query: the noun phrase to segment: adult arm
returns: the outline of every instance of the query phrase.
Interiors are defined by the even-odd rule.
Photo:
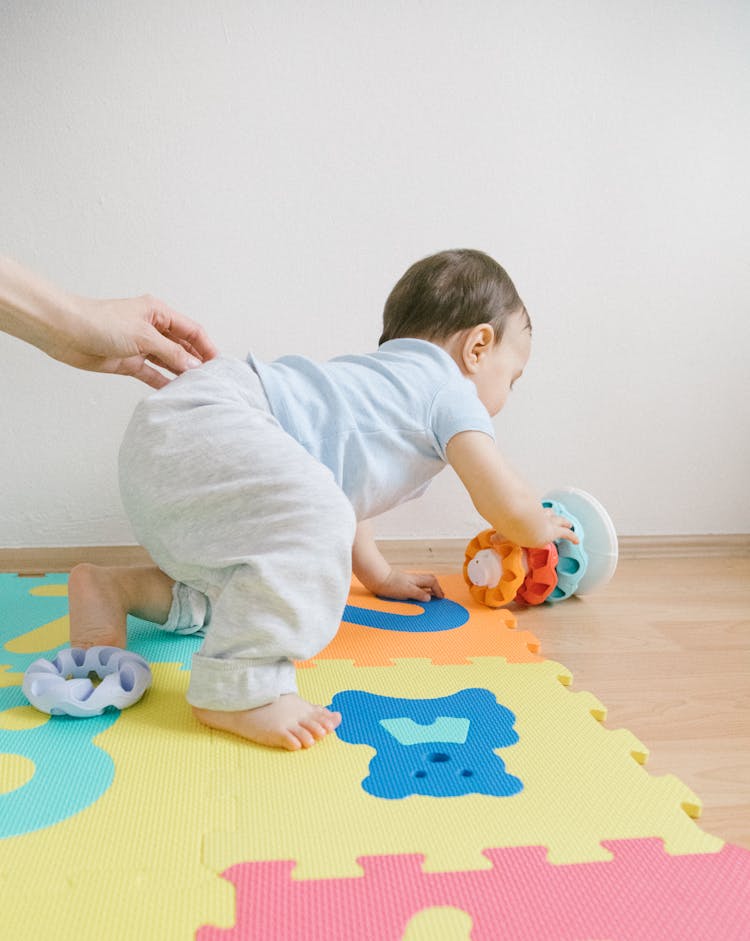
[[[11,259],[0,256],[0,330],[32,344],[55,359],[81,369],[133,376],[155,389],[163,386],[170,380],[150,364],[160,366],[175,374],[179,374],[217,355],[218,351],[201,326],[188,318],[174,311],[161,301],[148,295],[127,299],[100,300],[74,295],[57,288]]]

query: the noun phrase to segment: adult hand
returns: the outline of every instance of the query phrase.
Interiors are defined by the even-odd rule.
[[[52,357],[77,368],[132,376],[157,389],[171,381],[153,366],[161,366],[176,375],[217,355],[218,351],[203,329],[195,322],[171,309],[161,301],[149,296],[118,300],[98,300],[72,295],[49,283],[11,259],[0,256],[0,329],[37,347]]]
[[[157,390],[171,381],[150,364],[162,367],[175,374],[179,374],[217,355],[218,351],[201,326],[185,316],[178,313],[156,298],[147,295],[139,298],[112,300],[96,300],[78,297],[76,314],[68,321],[68,329],[54,338],[45,351],[54,358],[80,369],[133,376]]]

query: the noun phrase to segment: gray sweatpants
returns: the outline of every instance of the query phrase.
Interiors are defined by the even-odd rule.
[[[205,630],[204,642],[193,658],[188,700],[197,707],[234,712],[259,706],[296,689],[294,661],[310,658],[326,646],[338,630],[351,580],[351,552],[356,523],[352,506],[328,470],[282,429],[271,413],[259,379],[247,363],[221,357],[183,375],[138,404],[120,450],[120,480],[122,499],[136,536],[160,568],[176,582],[173,605],[164,628],[182,633]]]

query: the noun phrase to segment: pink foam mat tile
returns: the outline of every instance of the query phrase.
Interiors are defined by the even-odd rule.
[[[719,852],[673,856],[664,851],[661,839],[654,838],[604,842],[614,856],[611,861],[562,865],[548,864],[544,846],[486,850],[484,854],[492,863],[491,869],[454,872],[424,872],[422,855],[366,856],[359,860],[365,874],[361,877],[303,880],[294,879],[295,861],[251,862],[233,866],[222,875],[236,887],[237,920],[233,928],[201,927],[196,941],[348,941],[365,937],[370,941],[397,941],[404,938],[413,920],[429,909],[458,909],[472,919],[471,941],[580,941],[598,939],[613,941],[746,941],[750,936],[750,851],[726,844]],[[433,928],[435,941],[456,936]]]

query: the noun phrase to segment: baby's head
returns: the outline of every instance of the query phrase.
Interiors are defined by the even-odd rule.
[[[463,249],[442,252],[425,258],[411,266],[393,288],[385,304],[381,344],[392,339],[411,337],[427,340],[444,348],[454,359],[463,373],[476,384],[479,396],[492,416],[501,410],[513,384],[524,369],[530,352],[531,326],[529,315],[508,274],[493,258],[479,251]]]

